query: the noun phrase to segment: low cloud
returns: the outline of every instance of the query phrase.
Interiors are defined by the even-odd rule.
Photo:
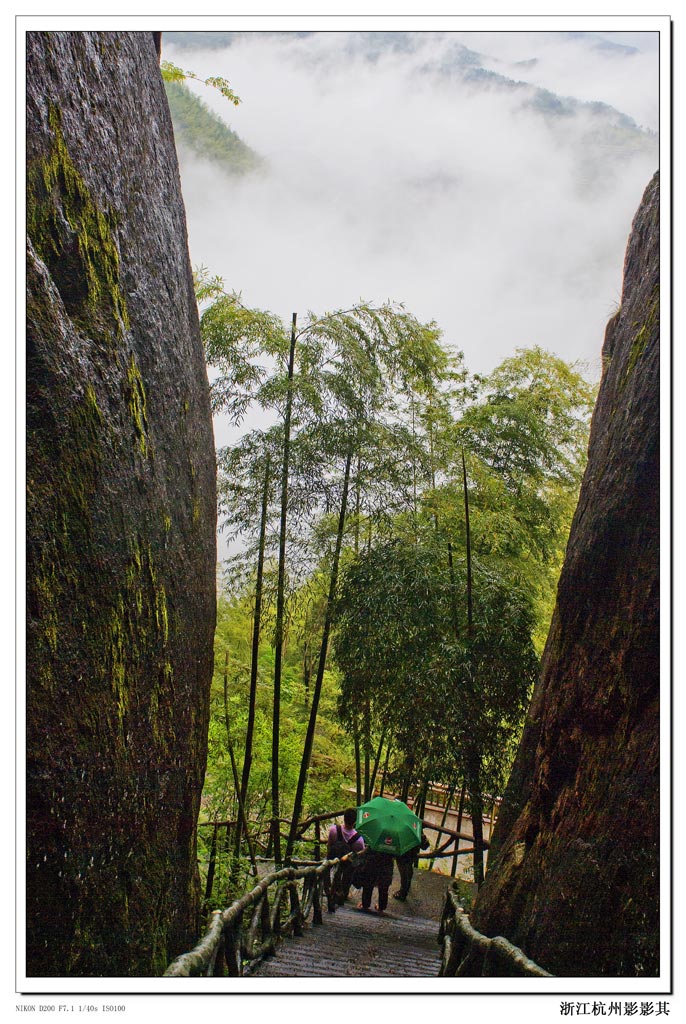
[[[514,33],[421,35],[403,47],[379,46],[372,60],[362,35],[326,33],[308,37],[251,33],[222,50],[180,51],[169,45],[164,55],[199,74],[226,76],[243,100],[237,110],[202,86],[193,87],[269,165],[263,174],[231,180],[207,164],[182,154],[182,180],[188,218],[192,261],[221,276],[248,303],[284,316],[348,306],[358,300],[401,300],[418,318],[438,321],[447,343],[463,350],[468,368],[486,373],[518,346],[538,344],[570,360],[584,360],[597,375],[605,322],[619,300],[624,252],[634,212],[657,163],[657,147],[619,119],[613,128],[588,107],[560,114],[540,108],[539,86],[567,97],[613,105],[640,122],[655,127],[657,59],[649,38],[642,52],[602,46],[601,37]],[[459,45],[484,55],[472,64],[478,74],[465,78],[458,59],[473,60]],[[531,83],[513,90],[506,79]]]

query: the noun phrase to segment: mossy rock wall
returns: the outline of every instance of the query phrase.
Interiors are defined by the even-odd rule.
[[[591,428],[588,463],[572,527],[539,681],[493,839],[488,875],[472,912],[475,926],[489,935],[504,935],[555,976],[651,977],[659,974],[659,399],[659,186],[657,174],[647,188],[633,225],[626,256],[621,308],[608,324],[603,352],[604,370]]]
[[[29,33],[27,47],[27,896],[27,976],[154,976],[198,937],[198,883],[194,831],[205,767],[215,605],[216,518],[215,467],[211,416],[172,129],[152,33]]]

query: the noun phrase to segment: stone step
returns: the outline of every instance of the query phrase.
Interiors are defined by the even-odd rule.
[[[440,964],[440,949],[438,943],[438,921],[409,916],[393,911],[383,916],[363,913],[347,905],[337,909],[336,914],[324,914],[324,925],[307,927],[303,936],[283,940],[279,945],[277,955],[262,962],[251,975],[255,977],[437,977]]]

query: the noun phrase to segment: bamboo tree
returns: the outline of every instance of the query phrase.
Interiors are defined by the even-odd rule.
[[[370,703],[368,699],[364,703],[364,798],[366,803],[370,798],[370,755],[371,737],[370,732],[371,728],[370,719]]]
[[[470,799],[470,810],[474,843],[473,861],[474,865],[474,883],[480,888],[484,880],[483,863],[484,844],[483,835],[483,803],[480,779],[480,759],[477,750],[472,746],[468,752],[467,762],[469,795]]]
[[[384,404],[391,407],[388,378],[398,371],[398,351],[411,350],[413,344],[418,348],[429,339],[434,343],[439,335],[435,328],[428,329],[413,318],[389,305],[376,310],[362,303],[355,308],[310,321],[305,330],[309,338],[305,353],[312,353],[311,364],[316,367],[321,386],[332,404],[331,422],[336,424],[336,411],[340,421],[339,432],[352,431],[352,440],[346,452],[343,491],[318,668],[296,794],[288,853],[292,851],[309,768],[328,645],[346,515],[353,458],[357,461],[355,504],[356,523],[360,519],[361,445],[375,423]],[[362,752],[364,759],[364,796],[369,796],[371,747],[369,707],[363,710]]]
[[[369,545],[381,522],[391,523],[396,507],[412,509],[414,523],[418,521],[420,497],[418,491],[420,445],[415,431],[405,440],[389,385],[401,372],[412,383],[436,362],[437,332],[390,305],[376,310],[365,305],[310,321],[296,336],[296,317],[292,322],[285,403],[283,381],[254,366],[250,355],[260,350],[261,336],[266,337],[264,351],[280,357],[285,354],[285,333],[270,315],[244,310],[234,297],[223,296],[221,305],[205,316],[208,358],[222,370],[212,389],[215,409],[226,409],[236,422],[252,401],[274,409],[279,401],[283,417],[279,550],[274,645],[274,686],[272,716],[271,803],[273,853],[281,861],[278,821],[283,797],[279,790],[281,719],[281,686],[284,654],[286,547],[291,516],[309,483],[292,486],[297,471],[295,454],[291,465],[291,450],[297,450],[302,423],[301,407],[316,423],[325,395],[331,395],[342,422],[353,422],[357,414],[364,421],[367,450],[357,441],[348,453],[355,462],[355,543],[359,550],[359,528],[367,511]],[[253,639],[246,743],[240,792],[247,802],[252,756],[259,616],[253,618]],[[362,737],[357,728],[357,758],[362,740],[366,765],[365,788],[369,792],[378,771],[382,744],[372,773],[371,713]],[[258,478],[253,472],[252,517],[244,514],[242,526],[257,521]],[[310,723],[316,723],[320,694],[310,707]],[[301,806],[311,757],[311,743],[299,801]],[[257,557],[264,556],[263,515]],[[288,577],[291,578],[292,540],[288,539]],[[308,336],[306,345],[295,344],[305,332]],[[348,459],[346,476],[350,487],[351,464]],[[294,381],[296,351],[300,370]],[[311,492],[310,504],[317,504],[319,499]],[[326,481],[326,468],[322,460],[322,479]],[[411,470],[409,482],[401,474]]]
[[[412,776],[412,767],[411,763],[406,761],[406,769],[403,778],[403,783],[401,793],[401,800],[406,803],[409,798],[409,794]]]
[[[461,833],[465,800],[466,794],[466,783],[463,781],[460,792],[460,795],[455,832]],[[459,837],[456,841],[455,852],[452,865],[451,874],[454,877],[457,871],[460,842]]]
[[[450,591],[451,611],[454,635],[456,639],[459,639],[459,623],[457,607],[455,581],[455,576],[453,554],[452,543],[448,539],[447,546],[447,552],[451,586]]]
[[[288,386],[284,419],[284,437],[281,491],[277,601],[275,636],[275,650],[272,737],[272,771],[271,804],[274,859],[277,864],[281,863],[281,849],[279,823],[279,749],[281,688],[285,595],[286,541],[291,420],[293,395],[293,383],[296,337],[296,322],[297,314],[293,313],[288,365]]]
[[[423,818],[425,809],[429,783],[429,777],[425,776],[420,785],[415,801],[415,812],[419,818]]]
[[[297,834],[298,825],[310,763],[317,717],[327,656],[333,609],[338,579],[338,573],[346,516],[352,454],[350,450],[346,460],[334,555],[332,564],[316,680],[312,696],[312,702],[296,791],[291,827],[286,850],[286,860],[291,857]]]
[[[393,743],[393,739],[391,736],[386,752],[386,754],[382,776],[379,795],[383,797],[388,769],[389,761]]]
[[[361,456],[358,452],[357,461],[357,468],[355,476],[355,507],[354,530],[354,540],[353,549],[356,556],[359,554],[360,540],[360,522],[361,500],[361,484],[360,480],[361,468]]]
[[[239,779],[230,730],[230,721],[228,699],[228,674],[229,652],[225,651],[224,678],[224,714],[227,739],[227,743],[239,813],[239,825],[236,831],[235,855],[231,872],[231,882],[234,887],[237,880],[239,863],[241,828],[246,836],[253,874],[257,877],[257,866],[248,827],[244,804],[241,797]]]
[[[361,753],[360,750],[360,742],[358,720],[357,715],[353,715],[353,732],[354,750],[355,758],[356,792],[356,805],[358,806],[363,802],[362,797]]]
[[[244,807],[246,805],[252,761],[252,750],[256,705],[260,632],[261,624],[263,579],[270,477],[270,454],[267,450],[264,477],[256,580],[251,657],[251,669],[249,699],[244,758],[240,791],[240,797]]]
[[[452,783],[449,788],[447,795],[446,802],[440,824],[440,828],[444,828],[448,815],[455,790],[455,783]],[[435,861],[435,857],[432,857],[429,862],[428,868],[432,871]],[[440,842],[443,833],[438,832],[438,842]]]
[[[474,848],[473,859],[475,884],[480,888],[483,883],[483,854],[484,850],[482,813],[483,807],[481,784],[480,755],[471,737],[468,741],[467,762],[468,780]],[[463,480],[467,566],[467,628],[468,642],[471,648],[473,638],[472,560],[467,476],[464,449],[461,450]],[[470,686],[474,690],[474,677],[472,672]]]
[[[472,575],[472,560],[470,526],[469,502],[466,467],[464,449],[462,449],[461,454],[463,478],[464,503],[466,541],[467,581],[468,635],[471,640],[473,629]]]
[[[370,788],[370,798],[373,797],[374,790],[381,757],[382,750],[387,730],[386,725],[382,730],[374,761],[373,770],[371,775]]]

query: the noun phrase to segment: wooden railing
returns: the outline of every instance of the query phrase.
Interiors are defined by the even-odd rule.
[[[474,929],[460,904],[456,889],[453,885],[447,892],[439,932],[439,940],[442,944],[442,959],[439,977],[519,977],[523,976],[546,977],[553,976],[525,955],[523,951],[501,936],[489,938]]]
[[[267,874],[252,889],[226,909],[214,911],[207,931],[195,948],[177,957],[164,972],[164,977],[217,976],[241,977],[262,957],[275,954],[278,940],[289,935],[301,935],[305,924],[311,913],[313,926],[323,924],[322,908],[323,896],[328,897],[328,910],[335,911],[330,889],[330,871],[340,864],[340,858],[302,866],[293,865]],[[288,898],[288,910],[284,913],[285,899]],[[269,901],[270,889],[273,894],[271,907]],[[250,916],[246,927],[247,912]]]
[[[239,823],[232,821],[209,821],[199,823],[199,828],[211,829],[205,888],[205,904],[212,904],[218,865],[223,851],[232,850],[232,837]],[[474,850],[472,845],[457,849],[461,840],[471,844],[473,836],[424,820],[424,830],[436,832],[441,837],[435,849],[418,853],[421,860],[432,860],[453,857],[451,876],[455,874],[457,866],[457,858],[472,854]],[[310,817],[299,824],[296,841],[314,861],[320,861],[322,853],[326,854],[327,829],[321,827],[343,815],[344,811],[340,810]],[[252,847],[263,855],[267,853],[273,826],[251,834]],[[281,818],[280,825],[290,828],[290,821]],[[280,832],[282,840],[287,840],[287,832]],[[490,845],[485,840],[482,847],[487,851]]]
[[[177,957],[164,972],[164,977],[219,976],[240,977],[249,972],[263,957],[276,954],[278,940],[293,935],[301,935],[311,914],[313,926],[323,925],[322,906],[325,898],[328,912],[335,912],[331,880],[331,872],[352,855],[346,857],[314,862],[298,862],[267,874],[250,890],[224,910],[215,910],[205,934],[194,949]],[[523,976],[548,977],[552,976],[502,936],[489,938],[474,929],[460,902],[455,882],[447,892],[438,933],[438,942],[443,946],[439,977],[519,977]],[[317,841],[322,842],[318,827],[320,822],[337,815],[325,815],[311,820],[305,825],[317,824]],[[423,854],[427,857],[452,854],[440,849]],[[459,834],[443,829],[450,834],[448,842]],[[269,899],[270,889],[273,897],[270,905]]]

